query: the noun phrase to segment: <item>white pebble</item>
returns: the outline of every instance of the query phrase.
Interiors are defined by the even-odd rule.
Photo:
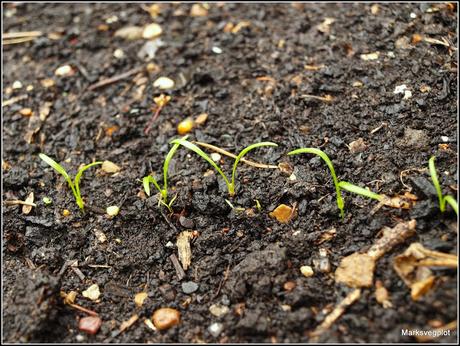
[[[449,142],[449,137],[445,136],[441,136],[441,140],[446,143]]]
[[[400,85],[396,86],[393,93],[395,94],[404,93],[406,91],[407,87],[405,84]]]
[[[12,88],[15,89],[20,89],[24,86],[23,85],[20,81],[17,80],[13,83]]]
[[[222,53],[222,49],[216,46],[213,46],[212,48],[212,52],[216,54],[220,54]]]
[[[114,57],[118,59],[120,59],[124,57],[125,55],[123,50],[121,49],[116,49],[113,54]]]
[[[55,74],[55,75],[63,77],[68,76],[73,74],[73,70],[71,66],[69,65],[63,65],[56,69]]]
[[[314,275],[314,272],[311,266],[302,266],[300,269],[301,273],[306,277],[310,277]]]
[[[219,162],[221,159],[221,155],[217,153],[213,153],[209,156],[211,156],[211,159],[215,162]]]
[[[418,16],[416,14],[412,12],[411,14],[410,12],[410,18],[414,19]]]
[[[118,215],[119,211],[120,210],[118,206],[110,206],[108,207],[107,207],[106,211],[109,216],[114,216]]]
[[[153,86],[156,88],[162,89],[162,90],[166,89],[170,89],[174,87],[174,83],[175,84],[173,80],[167,77],[160,77],[154,82]]]
[[[212,336],[216,337],[219,336],[223,329],[223,324],[221,323],[216,323],[218,322],[211,324],[208,328],[208,330]]]

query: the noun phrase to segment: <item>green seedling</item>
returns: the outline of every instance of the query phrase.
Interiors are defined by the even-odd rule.
[[[277,144],[270,142],[262,142],[253,144],[243,149],[237,156],[234,161],[231,179],[230,181],[218,165],[204,152],[200,148],[194,144],[184,139],[175,139],[170,143],[181,145],[194,152],[204,159],[206,161],[221,175],[224,180],[228,190],[230,196],[235,196],[235,184],[236,172],[238,164],[243,157],[250,151],[259,147],[265,146],[269,146],[276,147]]]
[[[163,167],[163,188],[161,188],[158,182],[153,176],[149,175],[142,179],[144,190],[149,197],[151,193],[150,188],[150,183],[152,183],[160,193],[161,196],[159,200],[159,204],[162,204],[167,207],[170,212],[172,212],[172,206],[177,197],[177,195],[168,202],[168,173],[170,162],[175,153],[180,145],[175,143],[168,153],[165,159]],[[181,139],[186,140],[188,136],[185,136]]]
[[[443,196],[442,193],[441,187],[439,182],[436,170],[434,160],[435,162],[435,158],[433,155],[429,160],[429,170],[433,183],[434,186],[437,192],[439,201],[439,206],[442,213],[446,210],[446,202],[450,205],[457,215],[458,215],[458,206],[457,202],[454,198],[453,196],[449,195]]]
[[[227,199],[225,199],[226,202],[231,208],[232,209],[236,212],[241,212],[245,211],[245,209],[241,207],[236,207]]]
[[[380,201],[384,200],[384,196],[378,194],[361,187],[355,185],[345,181],[339,181],[335,172],[332,162],[329,158],[324,152],[319,149],[313,148],[301,148],[292,151],[287,154],[290,155],[295,155],[305,153],[318,155],[327,165],[331,173],[335,187],[337,196],[337,205],[340,211],[341,218],[344,219],[344,202],[341,193],[341,189],[357,194],[362,196]]]
[[[80,188],[79,184],[84,171],[96,165],[100,165],[104,162],[99,161],[86,165],[80,169],[78,171],[73,181],[62,166],[48,156],[40,152],[39,156],[43,161],[53,168],[53,169],[64,177],[72,191],[78,206],[82,210],[84,210],[84,203],[81,196]]]
[[[259,200],[255,199],[256,204],[256,208],[259,213],[263,212],[262,211],[262,208],[260,203]]]

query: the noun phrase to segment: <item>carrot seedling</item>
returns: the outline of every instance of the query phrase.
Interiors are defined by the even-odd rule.
[[[337,205],[340,211],[340,214],[343,220],[344,214],[344,202],[341,193],[341,189],[357,194],[362,196],[380,201],[385,197],[361,187],[355,185],[345,181],[339,181],[336,175],[332,162],[329,158],[324,152],[319,149],[313,148],[301,148],[292,151],[287,154],[290,155],[295,155],[305,153],[318,155],[327,165],[331,173],[335,187],[337,196]]]
[[[102,165],[103,162],[98,161],[84,166],[78,171],[73,181],[62,166],[48,156],[40,152],[39,156],[42,160],[50,166],[57,172],[63,176],[66,180],[74,195],[78,207],[82,210],[84,209],[84,203],[81,196],[80,188],[79,184],[84,171],[93,166],[98,165]]]
[[[149,175],[143,178],[142,180],[145,193],[150,197],[150,183],[152,183],[159,192],[161,196],[159,200],[159,204],[162,204],[166,206],[171,213],[172,211],[172,205],[176,199],[177,195],[168,202],[168,173],[170,162],[175,153],[180,145],[175,143],[168,153],[165,159],[163,167],[163,188],[161,188],[157,181],[153,176]],[[181,139],[186,140],[187,136],[186,136]]]
[[[235,159],[233,166],[232,172],[231,179],[226,176],[218,165],[204,152],[200,148],[194,144],[184,139],[176,139],[171,142],[172,143],[181,145],[194,152],[201,157],[206,161],[221,175],[224,180],[228,190],[230,196],[235,196],[235,186],[236,172],[238,164],[243,157],[250,151],[259,147],[266,146],[270,146],[274,147],[278,145],[271,142],[262,142],[253,144],[245,148],[239,153]]]
[[[440,184],[438,178],[436,170],[434,160],[435,162],[435,158],[433,155],[429,160],[429,170],[433,183],[434,186],[437,192],[439,202],[439,206],[442,213],[446,210],[446,202],[450,205],[457,215],[458,215],[458,206],[457,202],[454,198],[453,196],[449,195],[443,196]]]

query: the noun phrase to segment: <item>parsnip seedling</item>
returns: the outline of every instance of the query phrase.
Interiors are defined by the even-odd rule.
[[[165,159],[163,167],[163,188],[161,188],[156,179],[151,175],[144,177],[142,181],[145,193],[150,197],[150,183],[152,183],[160,193],[161,195],[159,203],[165,205],[172,213],[172,205],[176,199],[177,195],[168,202],[168,175],[169,165],[172,158],[176,152],[180,144],[174,144],[168,153]],[[181,139],[186,140],[188,136],[185,136]]]
[[[433,184],[437,192],[439,203],[439,205],[441,212],[445,212],[446,208],[446,202],[450,205],[457,215],[458,215],[458,206],[457,202],[454,198],[454,197],[449,195],[443,196],[442,193],[441,187],[439,182],[436,170],[434,160],[435,162],[435,158],[433,155],[429,160],[429,169]]]
[[[74,181],[73,181],[62,166],[48,156],[40,152],[39,157],[46,163],[65,178],[74,195],[78,207],[82,210],[84,209],[84,203],[81,196],[79,184],[84,171],[93,166],[98,165],[102,165],[103,162],[98,161],[90,164],[86,165],[79,170],[76,175]]]
[[[340,211],[340,214],[343,219],[344,215],[344,203],[343,199],[341,195],[341,189],[357,194],[362,196],[380,201],[385,197],[369,190],[355,185],[345,181],[339,181],[336,175],[332,162],[329,158],[324,152],[319,149],[313,148],[301,148],[292,151],[287,154],[290,155],[295,155],[305,153],[318,155],[327,165],[331,173],[335,187],[337,196],[337,205]]]
[[[172,143],[181,145],[194,152],[201,157],[206,161],[221,175],[224,180],[228,190],[230,196],[235,196],[235,186],[236,172],[238,164],[243,157],[250,151],[259,147],[266,146],[270,146],[274,147],[278,145],[271,142],[262,142],[253,144],[245,148],[239,153],[235,159],[233,166],[232,172],[231,179],[228,179],[219,166],[203,151],[199,147],[192,143],[184,139],[176,139],[171,142]]]

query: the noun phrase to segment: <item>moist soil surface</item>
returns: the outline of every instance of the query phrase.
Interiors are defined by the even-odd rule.
[[[20,205],[3,205],[3,339],[8,342],[413,342],[418,338],[401,334],[402,329],[432,330],[457,320],[457,270],[433,266],[434,284],[417,300],[411,299],[411,290],[393,269],[393,259],[416,241],[433,251],[457,254],[457,217],[450,207],[441,214],[427,167],[429,158],[434,155],[443,193],[457,196],[457,5],[435,4],[209,4],[209,8],[175,3],[152,8],[139,4],[35,4],[3,4],[4,32],[41,31],[32,41],[3,45],[3,101],[13,100],[3,106],[3,200],[24,200],[34,191],[36,206],[26,215]],[[222,180],[202,158],[181,147],[171,162],[169,174],[170,198],[177,194],[172,213],[158,203],[158,196],[146,197],[139,179],[155,171],[158,179],[178,123],[187,117],[194,118],[207,112],[207,121],[191,130],[189,139],[207,143],[236,154],[249,144],[271,140],[279,147],[259,148],[248,154],[250,160],[283,168],[257,168],[241,163],[238,168],[235,197],[230,198]],[[335,280],[335,270],[345,256],[365,251],[381,237],[383,228],[416,219],[416,234],[387,251],[376,263],[372,287],[362,288],[360,297],[315,340],[311,334],[353,289]],[[310,154],[287,156],[286,152],[303,147],[320,148],[331,157],[339,178],[392,197],[411,193],[408,209],[378,206],[378,202],[344,191],[345,217],[340,217],[331,176],[324,162]],[[97,167],[86,170],[80,184],[86,211],[80,212],[64,179],[37,157],[40,151],[57,160],[74,176],[80,165],[109,159],[122,169],[111,175]],[[131,26],[143,26],[154,22],[162,26],[161,45],[156,52],[139,53],[148,40],[141,37],[131,41],[114,35],[117,30]],[[89,314],[64,303],[60,292],[78,292],[74,304],[96,312],[103,324],[94,336],[78,329],[79,320]],[[181,314],[180,324],[165,330],[153,330],[145,322],[160,307],[176,308]],[[191,231],[191,263],[183,278],[171,259],[179,258],[176,239],[183,231]],[[281,223],[269,215],[280,203],[296,208],[289,223]],[[146,134],[144,129],[154,112],[154,99],[162,93],[171,97]],[[375,297],[377,279],[387,289],[391,306],[382,306]],[[163,91],[152,85],[162,75],[175,81],[174,88]],[[95,283],[102,293],[95,302],[82,296],[82,292]],[[228,175],[234,160],[221,154],[221,166]],[[430,341],[455,342],[456,330]],[[120,206],[120,213],[111,219],[104,212],[109,205]],[[141,291],[149,294],[141,307],[135,305],[134,296]],[[55,71],[64,64],[71,66],[71,75],[57,76]],[[139,319],[121,332],[120,325],[136,314]],[[96,83],[128,72],[127,76],[101,86]],[[313,277],[302,276],[300,266],[312,266]],[[209,312],[212,305],[220,307],[221,317]],[[42,197],[49,197],[53,202],[46,206]]]

